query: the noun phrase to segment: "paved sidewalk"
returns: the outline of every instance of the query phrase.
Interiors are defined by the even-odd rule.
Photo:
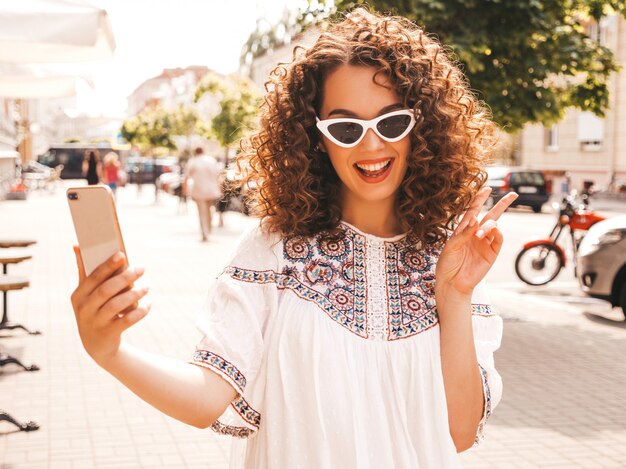
[[[9,268],[9,274],[29,276],[31,288],[9,294],[10,317],[44,333],[41,337],[16,333],[0,335],[0,348],[28,363],[37,363],[42,371],[27,373],[10,366],[0,372],[0,406],[22,421],[32,419],[41,425],[41,430],[30,433],[14,432],[10,425],[0,422],[0,469],[47,468],[226,468],[230,439],[216,436],[212,431],[194,429],[165,416],[144,403],[93,363],[81,346],[68,299],[77,279],[71,247],[75,237],[62,191],[55,194],[35,193],[26,201],[0,202],[0,237],[32,237],[40,241],[30,249],[34,259]],[[489,424],[485,443],[461,456],[467,468],[597,467],[626,468],[626,325],[605,307],[591,304],[585,316],[544,298],[532,297],[507,289],[492,289],[493,302],[505,318],[505,338],[496,360],[505,382],[505,395]],[[119,191],[119,215],[131,264],[146,267],[145,283],[151,287],[152,312],[144,321],[127,333],[130,342],[147,350],[186,360],[200,337],[193,324],[210,281],[226,261],[241,230],[252,222],[237,214],[228,214],[225,228],[216,228],[210,243],[200,243],[195,207],[191,202],[186,213],[174,199],[163,195],[155,205],[152,191],[146,190],[137,198],[133,187]]]

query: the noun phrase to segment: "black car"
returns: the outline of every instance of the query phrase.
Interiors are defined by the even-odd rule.
[[[127,183],[141,184],[154,183],[162,174],[172,172],[175,170],[179,163],[179,158],[170,156],[168,157],[160,157],[155,159],[148,157],[129,157],[126,163],[125,170],[127,174]]]
[[[535,213],[539,213],[544,203],[548,201],[550,197],[550,190],[549,183],[546,179],[542,171],[529,169],[500,166],[492,166],[486,168],[488,173],[487,185],[491,187],[492,191],[488,205],[492,205],[496,203],[508,193],[512,191],[516,192],[519,196],[512,204],[512,206],[530,206]]]
[[[86,151],[97,150],[102,157],[112,150],[111,146],[107,144],[98,144],[88,145],[77,143],[73,144],[65,144],[52,146],[43,154],[38,157],[37,162],[52,168],[64,165],[60,175],[61,179],[82,179],[84,176],[82,172],[82,164]]]

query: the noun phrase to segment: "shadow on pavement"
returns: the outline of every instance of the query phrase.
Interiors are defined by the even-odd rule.
[[[623,320],[618,320],[610,318],[594,313],[594,312],[587,311],[583,313],[584,317],[591,321],[602,325],[606,325],[623,329],[626,329],[626,321],[622,319]],[[623,351],[626,352],[626,344]]]

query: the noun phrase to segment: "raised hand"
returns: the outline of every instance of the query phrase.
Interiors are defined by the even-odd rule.
[[[503,239],[502,234],[497,226],[497,221],[511,203],[519,196],[513,191],[505,196],[479,221],[478,216],[491,191],[488,186],[479,191],[472,204],[463,217],[460,223],[440,254],[436,269],[436,294],[471,296],[473,290],[493,265],[502,246]]]
[[[120,252],[110,258],[93,271],[90,275],[86,276],[79,249],[74,247],[79,274],[79,284],[71,297],[79,332],[83,345],[88,353],[96,362],[105,367],[107,361],[114,356],[120,346],[122,332],[146,316],[149,310],[149,306],[139,306],[138,301],[148,293],[148,288],[133,288],[134,282],[143,275],[143,268],[125,268],[124,254]]]

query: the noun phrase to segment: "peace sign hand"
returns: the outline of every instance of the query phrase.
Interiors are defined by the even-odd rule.
[[[436,269],[436,296],[443,295],[456,294],[466,297],[471,295],[475,287],[484,277],[493,265],[502,246],[503,239],[502,234],[497,226],[497,221],[504,212],[519,195],[512,192],[503,197],[479,222],[478,217],[481,209],[491,193],[491,188],[486,187],[480,190],[451,237],[447,242],[439,257]]]

